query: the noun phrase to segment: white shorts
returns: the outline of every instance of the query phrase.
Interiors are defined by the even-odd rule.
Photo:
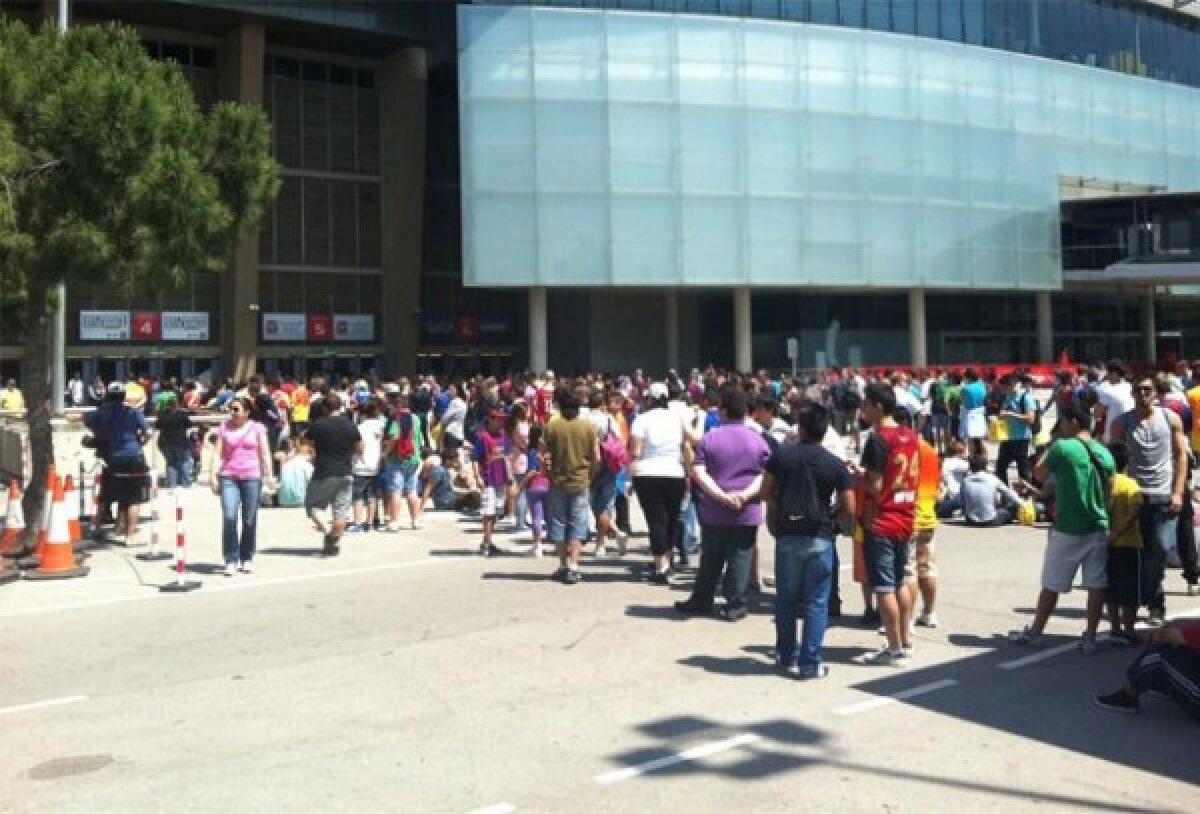
[[[1082,535],[1067,534],[1050,529],[1043,561],[1042,588],[1059,593],[1067,593],[1071,591],[1076,572],[1082,567],[1082,587],[1086,590],[1103,589],[1107,588],[1107,533],[1103,531]]]
[[[503,512],[506,502],[505,490],[501,487],[486,486],[482,488],[481,497],[481,515],[486,518],[499,516]]]

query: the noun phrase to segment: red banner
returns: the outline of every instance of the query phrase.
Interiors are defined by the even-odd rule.
[[[132,328],[131,334],[134,341],[160,341],[162,336],[161,327],[161,316],[160,312],[134,311],[131,318]]]
[[[307,340],[315,342],[327,342],[333,340],[333,323],[332,316],[328,314],[309,314],[307,317],[306,327]]]

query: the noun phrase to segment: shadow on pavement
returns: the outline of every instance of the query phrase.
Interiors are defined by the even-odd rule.
[[[270,556],[279,556],[305,558],[320,558],[322,553],[319,548],[307,549],[298,549],[275,547],[258,549],[258,554]],[[342,541],[342,546],[346,546],[346,541],[344,537]]]

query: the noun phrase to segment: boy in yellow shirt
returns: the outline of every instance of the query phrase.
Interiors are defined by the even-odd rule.
[[[1139,522],[1142,495],[1137,482],[1126,474],[1128,451],[1124,442],[1109,443],[1108,448],[1113,458],[1116,473],[1110,481],[1108,506],[1110,515],[1107,566],[1107,602],[1111,628],[1111,637],[1114,644],[1133,644],[1140,641],[1133,629],[1141,601],[1142,541]]]

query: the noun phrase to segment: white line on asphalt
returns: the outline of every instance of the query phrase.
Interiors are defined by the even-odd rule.
[[[1073,641],[1038,651],[1031,654],[1011,661],[1000,663],[998,668],[1009,670],[1018,669],[1053,657],[1071,650],[1079,648],[1079,641]]]
[[[87,700],[87,696],[79,695],[29,703],[10,707],[0,708],[0,715],[25,711],[42,708],[82,702]]]
[[[497,803],[497,804],[474,810],[469,814],[510,814],[518,809],[510,803]]]
[[[760,740],[761,736],[753,734],[742,734],[724,740],[707,743],[678,753],[637,765],[597,775],[593,780],[602,785],[610,785],[656,770],[705,757]]]
[[[429,559],[327,571],[271,578],[246,577],[237,582],[218,583],[206,582],[203,589],[193,596],[199,596],[303,582],[314,580],[381,572],[453,562],[478,561],[479,557],[463,555],[439,557]],[[87,602],[62,604],[0,612],[0,618],[18,617],[58,611],[66,611],[141,601],[165,599],[179,601],[174,595],[160,593],[155,590],[142,593]],[[148,585],[148,589],[155,589],[155,585]]]
[[[835,709],[833,713],[843,716],[851,715],[885,706],[952,686],[957,685],[959,681],[952,679],[943,679],[937,681],[911,688],[889,696],[879,697]]]

